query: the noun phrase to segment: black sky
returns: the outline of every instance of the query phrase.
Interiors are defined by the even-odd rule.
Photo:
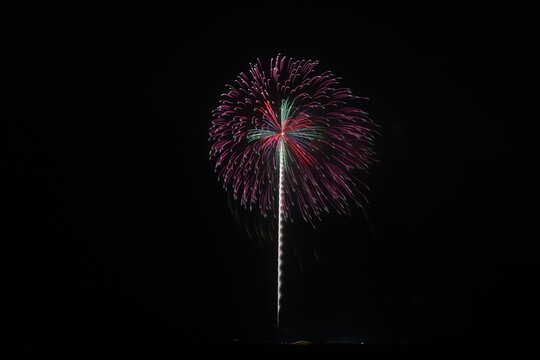
[[[391,343],[495,343],[531,340],[534,294],[533,259],[538,240],[536,203],[538,199],[533,116],[525,108],[536,101],[528,82],[537,71],[538,54],[534,52],[532,9],[494,7],[468,1],[466,6],[418,5],[296,5],[272,3],[257,6],[207,5],[107,4],[76,2],[67,5],[28,6],[12,13],[17,23],[9,40],[17,49],[7,53],[10,96],[7,102],[9,157],[7,161],[9,221],[2,252],[10,289],[9,326],[16,346],[25,349],[70,345],[81,347],[209,342],[298,340]],[[248,237],[235,221],[208,157],[210,115],[227,83],[258,57],[265,60],[279,53],[299,59],[318,59],[322,70],[333,70],[354,93],[372,99],[361,104],[382,128],[376,143],[377,162],[365,178],[371,189],[367,211],[374,236],[362,212],[354,209],[351,217],[329,216],[316,231],[299,223],[290,227],[287,239],[282,334],[275,336],[275,244],[260,245]]]

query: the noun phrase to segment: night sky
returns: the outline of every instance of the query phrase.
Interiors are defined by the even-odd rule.
[[[535,173],[538,160],[532,152],[537,126],[525,107],[537,101],[528,83],[539,60],[533,35],[531,9],[488,7],[467,1],[467,6],[432,5],[368,6],[357,2],[355,6],[270,4],[244,6],[206,4],[196,9],[187,4],[160,6],[154,2],[117,5],[82,2],[54,6],[46,2],[42,6],[19,8],[12,14],[17,23],[7,35],[17,50],[5,52],[9,93],[4,111],[8,123],[7,200],[9,215],[1,253],[6,276],[10,343],[19,349],[174,346],[189,343],[247,343],[291,341],[438,344],[531,342],[536,280],[532,273],[538,246],[538,184]],[[279,53],[298,59],[318,59],[320,70],[332,70],[354,94],[371,98],[360,104],[381,127],[375,146],[378,161],[364,178],[371,189],[366,213],[353,208],[350,216],[329,215],[316,229],[300,222],[287,227],[281,333],[275,331],[276,243],[251,238],[235,219],[208,156],[211,113],[226,85],[258,58],[266,61]]]

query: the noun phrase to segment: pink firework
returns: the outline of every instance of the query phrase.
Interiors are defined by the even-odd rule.
[[[350,201],[360,204],[359,197],[364,198],[358,186],[365,186],[353,171],[358,169],[366,171],[372,156],[371,145],[374,132],[374,125],[365,112],[349,104],[360,98],[353,95],[348,88],[339,88],[337,78],[330,72],[324,72],[317,75],[315,71],[316,61],[295,61],[278,56],[271,60],[267,69],[259,62],[250,66],[249,75],[241,72],[233,85],[228,85],[229,91],[223,95],[218,108],[213,112],[214,118],[210,131],[210,139],[213,143],[210,153],[216,160],[216,169],[225,189],[232,188],[234,197],[241,199],[241,204],[251,209],[257,205],[264,216],[270,213],[275,214],[275,198],[278,202],[278,265],[277,288],[277,325],[279,329],[283,240],[283,227],[286,219],[291,219],[295,206],[304,219],[312,224],[315,218],[321,219],[322,212],[328,212],[332,209],[344,214]]]
[[[250,66],[249,73],[240,73],[233,85],[227,85],[229,91],[223,94],[218,108],[213,111],[214,118],[210,131],[210,139],[213,143],[210,152],[211,157],[216,158],[216,170],[226,189],[231,188],[235,198],[240,198],[241,204],[247,208],[258,207],[263,215],[275,214],[277,198],[284,219],[292,219],[297,212],[307,221],[313,225],[315,218],[321,220],[321,214],[332,209],[344,215],[350,202],[360,204],[366,201],[361,190],[367,188],[358,177],[356,169],[367,170],[373,155],[371,148],[375,127],[366,112],[352,105],[360,97],[354,96],[348,88],[339,87],[338,80],[329,70],[318,74],[315,70],[318,61],[296,60],[278,56],[271,60],[268,67],[263,66],[260,61]],[[282,196],[276,196],[278,190]]]

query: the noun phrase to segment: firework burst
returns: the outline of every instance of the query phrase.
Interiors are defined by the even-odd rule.
[[[332,209],[342,214],[346,213],[349,203],[361,204],[359,197],[366,201],[359,186],[367,188],[352,170],[358,169],[366,171],[372,158],[371,146],[374,132],[374,125],[365,112],[349,104],[361,97],[353,96],[349,89],[339,87],[338,79],[329,71],[318,74],[314,71],[317,61],[294,60],[278,56],[271,60],[268,69],[259,61],[250,67],[249,74],[240,73],[233,85],[227,85],[229,91],[223,94],[219,107],[213,111],[214,118],[210,131],[210,139],[213,143],[210,152],[211,158],[216,158],[216,169],[225,189],[232,188],[233,196],[245,207],[251,209],[256,205],[263,215],[276,213],[275,199],[277,198],[278,236],[277,323],[279,329],[283,240],[284,221],[293,219],[293,208],[297,208],[303,219],[313,225],[315,219],[321,220],[321,214]]]
[[[315,68],[318,61],[295,60],[278,56],[266,68],[259,62],[250,65],[249,74],[241,73],[232,85],[227,85],[229,91],[223,94],[218,108],[213,111],[214,118],[210,131],[210,138],[213,142],[210,154],[216,161],[216,169],[225,188],[230,188],[243,206],[250,209],[257,207],[264,216],[276,213],[275,193],[279,187],[279,151],[283,149],[283,204],[283,218],[292,220],[294,216],[293,208],[297,208],[304,220],[313,224],[315,219],[321,220],[321,213],[333,210],[345,215],[349,204],[367,202],[361,191],[367,188],[352,169],[367,170],[373,154],[371,147],[374,131],[374,125],[365,112],[349,103],[361,98],[353,95],[349,89],[339,87],[338,78],[328,71],[316,75]]]

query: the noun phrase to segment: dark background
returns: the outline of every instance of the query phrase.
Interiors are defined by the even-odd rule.
[[[536,277],[532,275],[538,241],[536,159],[532,153],[537,127],[526,107],[537,101],[528,83],[538,63],[533,37],[534,9],[469,3],[465,6],[405,4],[397,6],[268,3],[257,5],[178,4],[73,2],[65,4],[20,7],[8,15],[17,23],[6,35],[16,50],[5,52],[9,94],[4,110],[8,126],[7,192],[8,224],[2,243],[7,289],[6,325],[17,348],[131,346],[136,348],[190,343],[273,342],[294,340],[433,344],[531,342],[533,334]],[[354,93],[371,99],[360,104],[382,128],[376,142],[377,160],[365,179],[372,189],[366,209],[370,221],[356,208],[349,217],[329,216],[316,231],[299,223],[288,228],[281,332],[275,331],[275,244],[253,242],[235,221],[208,157],[210,115],[227,83],[258,57],[265,61],[279,53],[299,59],[319,59],[321,70],[333,70]]]

